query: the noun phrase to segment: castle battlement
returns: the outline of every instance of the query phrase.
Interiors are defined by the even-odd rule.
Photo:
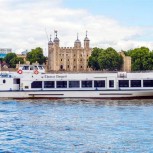
[[[60,47],[60,49],[64,49],[69,50],[73,49],[75,47]]]
[[[49,71],[56,71],[60,70],[71,71],[87,71],[91,70],[88,67],[88,59],[91,54],[92,49],[90,47],[90,41],[87,37],[87,33],[84,41],[84,47],[81,46],[81,42],[78,37],[78,35],[77,34],[77,39],[74,43],[74,47],[60,47],[60,41],[58,37],[57,38],[57,33],[56,31],[55,37],[53,43],[50,38],[50,40],[48,44],[48,67]],[[84,55],[83,57],[79,55]]]

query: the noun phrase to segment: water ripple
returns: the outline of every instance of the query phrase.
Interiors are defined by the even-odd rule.
[[[26,100],[22,101],[10,100],[0,100],[0,153],[32,152],[59,153],[118,153],[127,152],[129,153],[152,152],[153,148],[153,100],[134,100],[126,101],[118,100],[100,100],[68,99],[62,100],[49,101],[51,100]]]

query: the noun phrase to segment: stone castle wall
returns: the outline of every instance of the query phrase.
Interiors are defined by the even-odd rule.
[[[74,44],[74,47],[60,47],[59,39],[56,36],[53,43],[50,39],[50,41],[48,44],[48,70],[51,71],[86,71],[90,71],[90,69],[88,66],[88,59],[91,55],[91,52],[92,50],[89,45],[89,40],[86,35],[86,37],[84,41],[84,45],[82,48],[81,43],[77,37],[77,39]]]

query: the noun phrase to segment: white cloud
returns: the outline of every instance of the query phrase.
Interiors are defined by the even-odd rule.
[[[118,50],[125,50],[136,47],[141,46],[147,46],[153,49],[153,43],[145,40],[141,41],[137,41],[135,38],[145,35],[148,29],[139,27],[128,27],[120,25],[120,23],[113,19],[102,16],[96,16],[89,13],[88,11],[80,9],[81,10],[75,10],[62,7],[62,0],[47,0],[43,1],[39,0],[29,0],[25,1],[21,0],[0,0],[0,15],[1,13],[0,20],[1,21],[0,28],[0,36],[1,34],[0,43],[0,47],[7,47],[12,48],[17,51],[34,48],[38,46],[42,47],[45,51],[45,54],[47,54],[47,39],[45,29],[47,30],[48,34],[53,33],[54,29],[59,31],[58,35],[61,41],[61,46],[73,46],[74,40],[75,42],[77,32],[79,32],[79,36],[80,40],[83,40],[85,36],[85,31],[88,30],[89,32],[89,39],[90,37],[92,47],[101,47],[105,48],[111,46]],[[151,26],[150,29],[153,29]]]

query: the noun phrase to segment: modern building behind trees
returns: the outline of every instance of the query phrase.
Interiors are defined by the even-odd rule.
[[[7,54],[12,52],[12,49],[10,48],[0,48],[0,58],[2,58],[6,57]]]

